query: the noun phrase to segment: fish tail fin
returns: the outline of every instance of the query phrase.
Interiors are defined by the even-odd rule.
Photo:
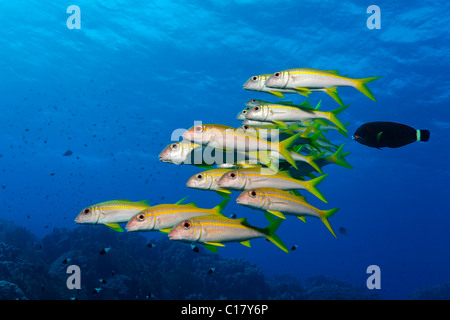
[[[326,203],[327,203],[327,201],[324,196],[316,187],[319,184],[329,175],[327,174],[325,174],[313,179],[306,181],[307,190],[321,200]]]
[[[430,131],[428,130],[417,130],[417,141],[422,141],[424,142],[429,141],[430,135]]]
[[[353,166],[349,163],[348,163],[344,157],[346,157],[344,156],[349,154],[348,153],[344,155],[343,151],[344,145],[346,144],[342,144],[330,158],[331,161],[336,164],[346,168],[353,169]]]
[[[348,105],[344,106],[343,106],[331,111],[326,113],[327,115],[327,120],[328,120],[334,124],[341,130],[345,132],[347,132],[347,130],[343,123],[337,118],[338,113],[339,114],[347,108],[350,106]]]
[[[293,167],[297,169],[297,167],[295,161],[292,156],[288,148],[289,147],[300,137],[301,133],[298,133],[284,140],[279,143],[279,151],[280,153]]]
[[[338,96],[337,88],[333,87],[335,88],[326,88],[324,89],[326,93],[336,101],[339,105],[344,106],[343,102],[339,95]]]
[[[356,79],[354,80],[355,86],[355,88],[361,92],[369,98],[374,101],[376,101],[376,100],[373,95],[369,88],[365,85],[368,83],[378,79],[382,77],[371,77],[369,78]]]
[[[282,250],[287,253],[289,253],[289,251],[286,246],[282,241],[275,233],[280,226],[284,219],[278,218],[274,220],[273,220],[269,226],[261,230],[266,236],[266,238]]]
[[[334,213],[338,211],[339,209],[340,208],[336,208],[332,209],[326,210],[321,211],[320,217],[322,221],[333,235],[337,238],[337,237],[330,224],[328,220],[328,218],[334,215]]]
[[[218,205],[213,208],[213,211],[219,215],[224,216],[222,212],[222,211],[226,206],[230,200],[231,197],[228,195],[222,194],[222,195],[224,198]]]

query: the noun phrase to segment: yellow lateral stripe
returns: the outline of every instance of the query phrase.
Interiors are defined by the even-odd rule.
[[[161,216],[173,214],[188,213],[192,212],[201,213],[208,213],[213,214],[213,210],[212,212],[211,209],[191,208],[181,208],[179,209],[161,209],[155,212],[147,212],[143,214],[146,216]]]
[[[270,175],[258,174],[257,172],[245,173],[241,173],[239,172],[237,173],[246,176],[262,176],[264,177],[278,179],[283,180],[300,183],[305,182],[307,181],[303,181],[288,177],[289,176],[283,176],[275,174],[276,175]]]
[[[321,71],[315,71],[317,72],[311,71],[286,71],[289,72],[291,74],[308,74],[317,75],[328,76],[341,79],[352,80],[352,79],[338,75],[332,74],[333,73],[328,73]]]
[[[202,221],[192,221],[200,226],[221,227],[229,228],[252,229],[239,223],[234,224],[227,222],[223,221],[200,220]]]
[[[150,206],[111,206],[107,207],[103,207],[93,208],[96,210],[129,210],[136,209],[143,210],[147,208],[150,208]]]

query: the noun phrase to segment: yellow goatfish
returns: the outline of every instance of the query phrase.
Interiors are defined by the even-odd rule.
[[[276,72],[268,78],[264,85],[269,88],[266,90],[294,90],[303,95],[308,96],[311,92],[319,89],[327,93],[341,105],[343,106],[342,100],[337,93],[337,87],[354,87],[372,100],[376,101],[372,93],[366,85],[366,84],[382,77],[374,77],[358,79],[349,78],[341,75],[335,70],[330,70],[326,71],[309,68],[295,68],[277,72]]]
[[[334,236],[336,236],[327,219],[332,216],[338,209],[338,208],[327,210],[320,210],[307,203],[303,197],[291,194],[291,193],[274,188],[257,188],[249,190],[243,191],[236,200],[237,203],[244,206],[266,211],[285,220],[285,214],[296,216],[303,221],[305,221],[305,216],[320,218]]]
[[[284,125],[284,121],[306,121],[318,119],[324,119],[329,121],[336,125],[340,129],[345,132],[348,131],[344,125],[336,116],[345,110],[348,106],[343,106],[328,112],[321,111],[302,108],[298,106],[294,106],[278,104],[265,104],[256,106],[252,109],[246,112],[246,118],[250,120],[265,121],[270,121],[279,124]]]
[[[213,124],[206,124],[204,125],[197,125],[192,127],[183,133],[183,139],[210,146],[210,147],[230,150],[250,152],[257,152],[257,157],[266,164],[272,163],[267,155],[270,153],[282,155],[292,166],[297,167],[291,153],[288,148],[296,142],[302,134],[298,133],[282,141],[277,141],[273,142],[263,139],[252,133],[246,133],[245,131],[233,128],[224,128],[224,126]],[[314,166],[314,163],[307,162],[309,163]]]
[[[103,224],[111,228],[116,231],[123,232],[123,230],[119,223],[124,223],[129,221],[129,219],[139,212],[150,207],[147,200],[135,202],[131,202],[130,200],[113,200],[100,203],[87,207],[80,212],[74,221],[79,224]]]
[[[217,183],[220,178],[226,173],[233,169],[210,169],[212,170],[207,170],[196,174],[191,177],[186,183],[187,187],[197,189],[204,190],[208,190],[215,191],[221,195],[224,193],[228,194],[233,193],[226,189],[219,187]]]
[[[170,240],[175,240],[189,242],[197,242],[203,244],[208,249],[217,253],[217,246],[224,246],[223,243],[232,242],[239,242],[244,245],[250,247],[250,240],[256,238],[265,238],[273,243],[283,251],[288,253],[288,249],[278,236],[275,235],[275,232],[280,226],[282,219],[275,219],[267,228],[260,228],[252,226],[246,221],[246,218],[236,219],[231,219],[223,216],[213,215],[207,216],[200,216],[189,219],[182,222],[173,228],[168,235]]]
[[[197,216],[212,215],[221,215],[222,211],[229,201],[230,197],[227,197],[215,207],[210,209],[199,208],[195,203],[183,204],[160,204],[141,211],[131,218],[126,226],[127,231],[159,231],[168,233],[172,227],[187,219]]]
[[[294,190],[303,189],[308,191],[324,202],[327,202],[323,194],[315,187],[325,179],[328,175],[323,175],[309,181],[305,181],[294,179],[289,173],[289,171],[277,171],[275,174],[268,169],[264,168],[244,168],[240,169],[232,170],[224,174],[218,181],[218,186],[221,188],[235,190],[245,190],[266,187],[273,187],[282,190]]]

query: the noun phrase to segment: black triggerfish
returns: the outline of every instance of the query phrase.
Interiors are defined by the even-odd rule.
[[[396,148],[401,147],[416,141],[428,141],[430,137],[430,130],[417,130],[407,125],[391,122],[370,122],[362,125],[357,129],[352,137],[354,140],[364,145],[380,149],[380,148],[385,147]]]

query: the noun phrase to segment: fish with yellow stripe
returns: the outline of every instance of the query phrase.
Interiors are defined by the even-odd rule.
[[[219,203],[216,207],[208,209],[198,207],[195,203],[183,204],[159,204],[143,210],[132,217],[128,222],[126,226],[126,231],[159,231],[167,233],[176,225],[185,220],[196,216],[213,215],[221,215],[223,210],[231,198],[227,197]]]
[[[274,219],[268,227],[264,228],[260,228],[250,225],[245,218],[237,219],[232,219],[218,215],[210,215],[208,216],[199,216],[188,219],[175,226],[168,234],[170,240],[172,240],[203,244],[209,250],[217,252],[217,248],[225,245],[222,243],[234,242],[238,242],[250,248],[250,240],[257,238],[265,238],[273,243],[282,250],[287,253],[289,252],[286,246],[275,233],[283,219]]]
[[[324,91],[328,94],[341,105],[344,105],[337,92],[337,87],[354,87],[372,100],[376,101],[372,93],[366,84],[382,77],[374,77],[355,79],[340,75],[338,71],[334,70],[322,70],[310,68],[294,68],[273,73],[265,82],[265,86],[270,90],[295,90],[300,94],[307,96],[313,91],[320,90]]]
[[[332,216],[338,209],[338,208],[327,210],[320,210],[307,203],[304,197],[285,191],[274,188],[257,188],[243,191],[236,200],[238,204],[255,209],[266,211],[282,219],[286,219],[286,215],[291,215],[296,216],[303,221],[305,221],[305,216],[309,216],[319,218],[327,227],[332,234],[336,237],[336,235],[328,221],[328,218]]]
[[[293,178],[289,173],[289,171],[279,171],[275,173],[269,169],[263,168],[244,168],[240,169],[232,170],[226,173],[219,179],[217,183],[220,188],[235,190],[245,190],[266,187],[273,187],[282,190],[307,190],[321,200],[327,202],[323,194],[315,187],[319,184],[329,175],[323,175],[311,180],[304,181]]]
[[[275,155],[279,154],[296,169],[297,166],[289,148],[300,138],[302,134],[298,133],[282,141],[270,141],[263,139],[252,133],[246,133],[245,131],[221,125],[213,124],[200,124],[192,127],[183,133],[183,139],[215,148],[221,148],[231,150],[249,152],[257,152],[256,155],[260,161],[270,167],[274,163],[269,157],[269,153]],[[312,158],[305,157],[302,159],[320,171],[314,163]]]
[[[231,169],[210,169],[212,170],[207,170],[196,174],[191,177],[186,183],[187,187],[195,189],[215,191],[221,195],[226,194],[231,194],[232,192],[226,189],[218,187],[218,180],[225,174],[233,170]]]
[[[348,106],[343,106],[331,111],[327,112],[303,108],[299,106],[294,106],[279,104],[262,104],[264,105],[259,105],[250,110],[246,114],[246,119],[261,121],[268,121],[285,126],[284,121],[307,121],[311,120],[324,119],[329,121],[336,125],[341,131],[348,132],[345,126],[337,117],[337,115],[344,111]]]
[[[150,207],[150,206],[146,200],[135,202],[128,200],[112,200],[110,201],[102,202],[95,205],[84,208],[75,219],[75,222],[79,224],[103,224],[111,228],[116,231],[123,232],[123,230],[119,223],[124,223],[129,221],[129,219],[139,212]]]

